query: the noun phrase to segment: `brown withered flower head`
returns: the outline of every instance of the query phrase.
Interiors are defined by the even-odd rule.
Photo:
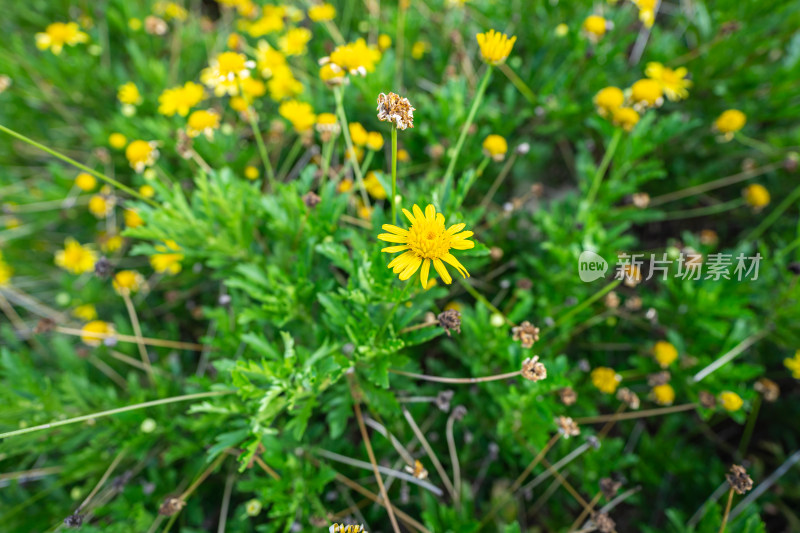
[[[79,528],[83,525],[84,515],[80,514],[76,511],[75,513],[65,518],[63,522],[64,522],[65,527],[70,528]]]
[[[755,383],[754,387],[757,392],[761,393],[764,399],[769,402],[775,402],[778,398],[780,394],[780,389],[777,383],[771,380],[762,377]]]
[[[312,191],[307,192],[302,198],[305,205],[310,209],[314,208],[321,202],[321,198],[317,194]]]
[[[698,400],[702,407],[710,409],[714,408],[716,405],[716,399],[714,395],[708,391],[703,390],[698,393]]]
[[[622,483],[611,478],[602,478],[599,483],[600,489],[603,495],[606,500],[611,500],[615,496],[622,485]]]
[[[661,371],[647,376],[648,385],[652,387],[667,384],[671,378],[671,374],[667,371]]]
[[[595,513],[592,518],[597,531],[604,533],[615,533],[616,531],[615,527],[616,527],[614,520],[609,517],[607,513]]]
[[[174,497],[167,497],[162,504],[159,509],[158,514],[165,516],[171,516],[175,514],[181,510],[185,506],[186,502],[178,498]]]
[[[637,394],[626,387],[623,387],[618,390],[616,395],[617,399],[626,404],[629,408],[634,410],[639,409],[640,405],[640,400]]]
[[[531,358],[527,358],[522,362],[521,373],[524,378],[533,381],[539,381],[545,379],[547,376],[547,371],[545,366],[539,361],[538,355]]]
[[[444,329],[448,336],[451,336],[450,330],[454,330],[460,334],[461,332],[460,328],[461,324],[461,313],[454,309],[448,309],[439,314],[437,318],[439,325]]]
[[[379,120],[393,123],[398,129],[403,130],[409,128],[413,128],[413,112],[415,109],[411,105],[408,99],[391,92],[388,95],[381,92],[378,98],[378,104],[377,108]]]
[[[521,342],[522,347],[527,348],[531,348],[535,342],[539,340],[539,328],[533,326],[529,321],[525,321],[519,326],[512,327],[513,339]]]
[[[580,430],[577,424],[569,417],[559,416],[556,420],[557,426],[558,424],[559,431],[564,437],[566,439],[572,436],[576,436],[580,434]]]
[[[739,465],[732,465],[729,474],[726,474],[726,478],[729,484],[733,489],[736,492],[741,495],[751,490],[753,486],[753,482],[743,467]]]
[[[572,405],[577,401],[577,394],[574,389],[570,387],[566,387],[558,390],[558,394],[562,403],[567,406]]]

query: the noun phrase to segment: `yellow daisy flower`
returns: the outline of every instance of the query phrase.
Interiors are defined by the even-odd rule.
[[[142,101],[142,97],[136,85],[132,82],[127,82],[119,87],[117,95],[118,99],[122,104],[129,105],[139,105]]]
[[[768,190],[763,186],[759,184],[751,184],[744,189],[742,194],[746,202],[751,206],[758,210],[766,206],[770,203],[771,197]]]
[[[664,91],[660,82],[650,79],[640,79],[633,84],[630,89],[631,100],[635,109],[645,109],[651,107],[657,107],[663,104],[663,95]]]
[[[797,350],[795,354],[792,358],[787,358],[783,360],[784,366],[791,372],[793,379],[800,379],[800,350]]]
[[[628,107],[620,107],[612,110],[612,123],[617,126],[628,132],[630,132],[638,122],[640,118],[639,114],[635,109]]]
[[[159,105],[158,112],[166,116],[173,116],[176,114],[183,116],[187,116],[191,108],[201,102],[204,96],[204,91],[202,86],[191,81],[184,84],[185,85],[164,90],[158,99]]]
[[[213,111],[203,110],[193,111],[187,120],[186,133],[189,137],[194,138],[203,133],[208,140],[213,139],[214,131],[220,127],[220,118],[219,114]]]
[[[611,24],[607,20],[600,16],[596,15],[589,15],[584,21],[582,25],[583,30],[591,41],[596,43],[599,39],[603,37]]]
[[[380,132],[369,132],[367,138],[366,144],[367,148],[374,151],[378,151],[382,149],[384,145],[384,141],[383,137]]]
[[[125,225],[128,228],[135,228],[144,225],[144,221],[136,211],[132,209],[125,209],[124,213],[123,213]]]
[[[450,249],[465,250],[474,248],[474,241],[467,240],[473,235],[473,231],[462,231],[466,224],[460,223],[446,228],[444,215],[436,212],[435,206],[429,204],[424,212],[415,204],[412,209],[413,214],[406,209],[402,211],[412,225],[408,230],[386,223],[381,227],[388,232],[377,235],[380,240],[398,244],[381,249],[387,253],[405,252],[392,260],[388,265],[403,281],[408,279],[421,267],[420,280],[423,288],[427,288],[431,262],[444,283],[450,284],[452,279],[444,264],[447,263],[454,267],[464,278],[469,277],[469,273],[457,259],[450,253]]]
[[[84,304],[76,307],[72,310],[72,314],[76,317],[88,322],[96,319],[98,315],[95,306],[91,304]]]
[[[653,348],[653,356],[662,368],[666,368],[678,358],[678,351],[674,345],[665,341],[657,341]]]
[[[370,196],[377,200],[383,200],[387,198],[387,193],[378,179],[374,171],[369,171],[364,180],[364,185]]]
[[[260,173],[257,167],[253,166],[247,166],[244,171],[244,174],[246,178],[252,181],[258,179]]]
[[[509,38],[505,33],[496,32],[493,28],[487,32],[477,34],[476,38],[480,48],[482,58],[487,64],[496,65],[505,61],[510,54],[516,40],[516,35]]]
[[[142,173],[146,167],[152,166],[155,162],[159,154],[155,141],[148,142],[143,140],[135,140],[130,143],[126,149],[125,154],[131,167],[138,173]]]
[[[719,399],[720,403],[724,409],[730,412],[738,411],[743,405],[743,401],[741,397],[737,394],[733,392],[729,391],[724,391],[719,395]]]
[[[747,119],[746,115],[741,111],[734,109],[730,109],[725,111],[715,120],[714,125],[715,129],[721,133],[728,135],[731,135],[744,127]]]
[[[310,40],[312,36],[311,31],[306,28],[301,28],[290,29],[284,36],[279,39],[278,43],[281,50],[288,56],[301,55],[306,52],[307,44]]]
[[[120,150],[126,146],[127,142],[127,138],[121,133],[116,132],[110,134],[108,140],[111,147],[117,150]]]
[[[593,101],[599,115],[606,117],[610,115],[615,110],[623,106],[625,98],[622,90],[614,86],[610,86],[602,89],[594,96]]]
[[[78,174],[75,180],[75,185],[80,189],[85,192],[93,190],[97,186],[97,181],[95,177],[90,174],[85,172]]]
[[[311,130],[315,123],[316,117],[310,104],[293,100],[283,102],[279,108],[279,114],[291,123],[294,129],[298,133],[304,133]]]
[[[653,387],[651,393],[654,401],[659,405],[665,406],[672,405],[675,399],[675,392],[672,386],[668,384],[663,384]]]
[[[684,99],[688,97],[688,88],[692,86],[692,81],[687,79],[688,71],[684,66],[674,70],[664,66],[660,63],[656,62],[651,62],[646,65],[645,73],[647,77],[660,83],[664,93],[670,101],[676,101]]]
[[[180,272],[182,267],[180,261],[184,260],[184,255],[180,253],[181,248],[172,240],[164,241],[164,245],[159,245],[155,247],[157,253],[150,256],[150,264],[157,273],[166,273],[174,275]]]
[[[216,96],[220,97],[226,95],[234,96],[238,94],[240,81],[250,77],[250,69],[256,67],[256,62],[247,59],[244,55],[237,52],[227,51],[221,53],[211,60],[208,67],[202,70],[200,76],[202,82],[208,87],[213,89]]]
[[[308,9],[308,15],[311,20],[315,22],[319,22],[332,21],[336,14],[336,8],[327,2],[322,4],[314,5]]]
[[[84,343],[90,346],[99,346],[103,343],[103,339],[113,336],[116,332],[113,324],[98,320],[93,320],[84,325],[81,331],[82,332],[81,339]]]
[[[593,369],[590,376],[594,386],[602,392],[606,394],[613,394],[622,380],[621,376],[615,372],[612,368],[606,367],[598,367]]]
[[[61,22],[56,22],[47,26],[44,32],[36,33],[36,46],[41,50],[45,50],[49,49],[54,55],[59,55],[63,49],[64,45],[73,46],[77,44],[87,42],[89,38],[88,34],[81,31],[79,25],[74,22],[63,23]]]
[[[362,38],[354,42],[338,46],[329,56],[320,60],[320,65],[329,65],[335,73],[338,69],[347,73],[364,76],[369,72],[374,72],[376,63],[381,59],[381,53],[376,47],[368,45],[365,40]]]
[[[122,270],[115,274],[112,281],[112,286],[117,293],[121,295],[127,295],[139,291],[145,283],[144,277],[138,272],[131,270]]]
[[[497,162],[501,161],[504,159],[508,149],[507,141],[502,136],[494,134],[490,134],[485,139],[482,146],[484,155]]]
[[[65,248],[56,252],[55,257],[55,264],[60,267],[74,274],[81,274],[93,271],[97,256],[96,252],[89,248],[80,244],[75,240],[71,238],[67,238],[65,242]]]

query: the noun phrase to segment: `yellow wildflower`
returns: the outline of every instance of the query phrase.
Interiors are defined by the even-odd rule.
[[[482,146],[484,155],[497,162],[503,161],[508,150],[507,142],[504,137],[494,134],[490,134],[485,139]]]
[[[63,49],[64,45],[74,46],[80,43],[84,43],[88,41],[89,37],[86,33],[82,32],[78,24],[74,22],[63,23],[61,22],[56,22],[47,26],[44,32],[36,33],[36,46],[41,50],[45,50],[49,49],[54,55],[59,55]]]
[[[366,144],[367,148],[374,151],[378,151],[382,149],[384,145],[384,140],[380,132],[369,132],[367,138]]]
[[[158,112],[166,116],[173,116],[178,113],[181,116],[187,116],[191,108],[201,102],[204,96],[204,91],[202,86],[191,81],[184,84],[185,85],[164,90],[158,99],[159,103]]]
[[[473,231],[462,231],[466,224],[460,223],[446,228],[444,215],[436,212],[434,205],[428,205],[423,213],[419,206],[413,205],[413,214],[404,208],[403,212],[412,225],[408,230],[386,223],[382,227],[387,233],[378,234],[378,239],[398,245],[383,248],[381,252],[394,253],[404,251],[401,255],[395,257],[387,266],[403,281],[407,280],[421,267],[420,280],[423,288],[427,287],[431,263],[445,284],[451,284],[452,279],[444,263],[451,264],[464,278],[469,277],[469,273],[457,259],[451,254],[450,249],[465,250],[474,248],[474,241],[467,240],[473,235]]]
[[[339,133],[340,129],[336,116],[331,113],[322,113],[317,115],[315,129],[320,135],[324,142],[326,142]]]
[[[220,115],[213,111],[203,110],[199,110],[193,112],[189,117],[187,122],[186,133],[189,137],[193,138],[198,136],[202,133],[209,139],[213,139],[214,130],[218,129],[220,124]]]
[[[660,83],[664,93],[670,101],[675,101],[684,99],[688,97],[688,88],[692,86],[692,81],[687,79],[688,71],[685,67],[680,67],[674,70],[664,66],[660,63],[656,62],[651,62],[646,65],[645,73],[648,78],[655,80]]]
[[[93,320],[84,325],[81,331],[82,332],[81,339],[84,343],[90,346],[100,346],[105,338],[113,337],[116,333],[113,324],[98,320]]]
[[[598,15],[590,15],[583,21],[582,28],[592,42],[596,42],[604,36],[610,25],[609,21]]]
[[[142,173],[146,167],[150,167],[154,164],[159,154],[155,141],[148,142],[143,140],[135,140],[128,145],[125,154],[131,167],[138,173]]]
[[[72,310],[72,314],[76,317],[88,322],[96,319],[98,315],[95,306],[91,304],[84,304],[76,307]]]
[[[293,75],[289,67],[284,67],[274,70],[271,79],[267,82],[267,86],[270,93],[270,98],[275,101],[279,101],[298,96],[303,90],[303,85]]]
[[[75,240],[71,238],[67,238],[65,242],[65,248],[56,252],[55,257],[55,264],[60,267],[74,274],[81,274],[93,271],[97,256],[96,252],[89,248],[80,244]]]
[[[505,61],[510,54],[516,40],[516,36],[508,37],[505,33],[496,32],[493,28],[487,32],[477,34],[476,38],[480,48],[482,58],[487,64],[496,65]]]
[[[746,115],[741,111],[734,109],[730,109],[725,111],[715,120],[714,125],[715,129],[720,132],[729,136],[743,128],[746,122]]]
[[[260,175],[260,173],[257,167],[250,165],[252,166],[247,166],[244,171],[244,175],[247,179],[252,180],[257,180]]]
[[[141,95],[136,85],[132,82],[127,82],[119,87],[117,95],[120,102],[127,105],[139,105],[142,101]]]
[[[406,162],[410,161],[410,156],[409,152],[405,149],[400,148],[402,149],[398,149],[397,156],[398,163],[399,162]]]
[[[142,23],[141,19],[137,18],[133,17],[135,18],[130,18],[128,21],[128,27],[133,31],[137,31],[141,29],[142,27]]]
[[[720,403],[724,409],[730,412],[734,412],[739,410],[743,405],[743,401],[741,397],[737,394],[733,392],[729,391],[724,391],[719,395],[719,399]]]
[[[287,68],[287,64],[285,56],[279,51],[273,48],[264,40],[260,40],[257,44],[254,54],[256,62],[256,67],[258,71],[264,78],[268,78],[272,76],[275,69]]]
[[[564,37],[568,34],[569,30],[569,29],[568,25],[564,23],[561,23],[556,26],[554,32],[557,37]]]
[[[252,22],[241,21],[241,26],[242,30],[247,32],[252,37],[257,38],[272,33],[281,31],[284,27],[284,18],[286,10],[283,6],[267,5],[262,7],[262,14],[260,18]]]
[[[279,114],[291,123],[294,129],[298,133],[304,133],[312,129],[315,123],[316,117],[310,104],[304,102],[300,102],[296,100],[289,100],[280,105],[279,110]]]
[[[91,213],[98,219],[104,219],[112,212],[116,202],[113,196],[109,196],[102,194],[92,195],[89,201],[88,208]]]
[[[591,371],[591,379],[593,384],[597,389],[606,394],[613,394],[622,380],[621,376],[615,372],[612,368],[606,367],[597,367]]]
[[[227,51],[221,53],[211,60],[208,67],[202,70],[200,76],[202,82],[208,87],[213,89],[216,96],[220,97],[226,95],[237,95],[239,91],[239,85],[242,80],[250,77],[250,69],[256,66],[255,62],[247,59],[244,55],[237,52]]]
[[[173,240],[166,240],[163,245],[159,245],[155,247],[157,253],[150,256],[150,264],[157,273],[166,273],[174,275],[181,271],[181,265],[180,261],[184,260],[184,255],[180,253],[181,249]]]
[[[0,286],[6,286],[13,275],[13,270],[2,258],[2,254],[0,254]]]
[[[328,57],[324,58],[319,62],[323,65],[329,64],[335,72],[337,68],[343,71],[354,75],[358,74],[364,76],[366,73],[375,71],[375,66],[381,57],[381,53],[376,47],[367,45],[365,40],[362,38],[354,42],[338,46]]]
[[[357,122],[350,122],[348,126],[351,139],[354,145],[358,146],[362,146],[366,145],[368,138],[368,134],[367,130],[363,126],[363,125]]]
[[[666,341],[657,341],[653,348],[653,356],[662,368],[666,368],[678,358],[678,351],[674,345]]]
[[[603,88],[593,97],[593,102],[596,107],[598,114],[604,117],[610,116],[613,112],[615,110],[623,106],[625,97],[622,90],[613,86]]]
[[[335,7],[328,3],[324,3],[312,6],[308,10],[308,15],[311,20],[315,22],[319,22],[332,21],[336,14]]]
[[[377,200],[383,200],[387,198],[387,193],[378,179],[376,173],[370,170],[364,180],[364,186],[370,196]]]
[[[125,147],[127,143],[127,138],[121,133],[116,132],[109,135],[109,145],[113,148],[119,150]]]
[[[353,187],[353,181],[348,178],[343,178],[337,186],[337,191],[340,193],[345,193],[350,191]]]
[[[247,102],[252,102],[254,99],[266,95],[266,86],[264,82],[260,80],[252,78],[247,78],[241,81],[242,92]]]
[[[635,109],[628,107],[622,107],[612,110],[612,123],[617,126],[621,127],[625,131],[630,132],[638,122],[640,118],[639,114]]]
[[[340,68],[337,66],[329,63],[323,65],[320,67],[319,76],[321,80],[330,86],[340,85],[344,82],[346,73]]]
[[[743,197],[748,204],[756,209],[761,209],[770,203],[771,197],[767,189],[763,186],[759,184],[750,184],[743,191]]]
[[[386,50],[391,47],[392,41],[391,37],[386,34],[381,34],[378,38],[378,47],[382,52]]]
[[[634,104],[633,108],[640,109],[645,109],[651,107],[659,107],[663,102],[663,91],[662,86],[659,82],[652,79],[640,79],[633,84],[630,89],[631,99]]]
[[[673,404],[675,399],[675,392],[672,386],[668,384],[661,384],[653,387],[651,393],[654,400],[658,405],[667,406]]]
[[[797,350],[795,354],[792,358],[785,358],[783,362],[785,366],[791,372],[793,379],[800,379],[800,350]]]
[[[653,26],[655,18],[655,9],[658,0],[632,0],[639,10],[639,19],[647,28],[651,28]]]
[[[411,55],[413,59],[417,60],[421,59],[428,50],[430,46],[427,42],[423,41],[416,41],[412,46],[411,51]]]
[[[172,1],[158,1],[154,6],[154,10],[155,14],[162,16],[167,20],[174,20],[183,21],[187,19],[188,15],[188,11],[183,7],[177,3]]]
[[[139,189],[139,193],[146,198],[151,198],[155,196],[155,191],[154,187],[148,184],[144,184],[146,185],[142,185]]]
[[[144,225],[144,221],[138,214],[135,210],[129,208],[124,210],[124,218],[125,226],[131,229],[139,227]]]
[[[124,241],[123,237],[119,235],[107,235],[104,233],[100,235],[99,241],[100,247],[102,251],[108,253],[112,253],[117,251],[123,247]]]
[[[139,291],[145,283],[144,277],[138,272],[131,270],[121,270],[114,275],[112,282],[113,287],[116,292],[121,295],[128,295]]]
[[[76,186],[83,191],[87,192],[92,190],[97,186],[97,181],[95,177],[85,172],[82,172],[76,177],[75,182]]]
[[[280,49],[288,56],[299,55],[306,53],[307,44],[310,40],[312,36],[311,31],[306,28],[293,28],[278,40]]]

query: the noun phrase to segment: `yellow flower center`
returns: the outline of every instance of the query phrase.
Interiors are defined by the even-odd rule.
[[[148,142],[141,140],[136,140],[129,145],[126,151],[126,157],[132,162],[144,162],[149,159],[152,151],[152,147]]]
[[[220,76],[227,78],[237,75],[246,69],[246,58],[241,54],[234,52],[222,52],[217,58]]]

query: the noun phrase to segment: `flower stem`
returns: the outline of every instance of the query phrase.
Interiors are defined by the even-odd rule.
[[[444,176],[441,190],[442,206],[444,208],[450,188],[456,163],[464,144],[467,135],[472,124],[486,89],[490,80],[493,68],[487,65],[485,74],[479,85],[466,121],[463,126],[458,140],[455,147]]]
[[[508,325],[515,326],[514,322],[509,319],[498,309],[464,279],[459,279],[460,284],[464,287],[467,292],[484,305],[491,311],[501,316]]]
[[[730,512],[733,496],[734,491],[733,487],[731,487],[728,494],[728,497],[726,506],[722,520],[721,526],[718,533],[724,533]]]
[[[358,186],[361,194],[364,205],[369,208],[370,204],[364,183],[360,167],[357,160],[354,146],[349,131],[349,127],[343,104],[343,88],[340,86],[334,88],[334,93],[336,104],[336,108],[337,114],[341,123],[342,132],[344,136],[347,150],[348,150]]]
[[[266,146],[256,120],[255,111],[251,108],[247,109],[248,120],[255,137],[260,157],[266,170],[270,190],[275,190],[275,176],[273,168],[270,161]]]
[[[158,208],[158,204],[152,200],[145,197],[135,190],[123,184],[118,181],[84,165],[67,156],[60,153],[21,134],[0,124],[0,130],[49,154],[79,169],[84,171],[129,194],[134,197]]]
[[[587,196],[584,210],[588,210],[591,206],[599,190],[603,177],[605,174],[621,139],[623,132],[622,128],[617,128],[609,144],[598,168],[594,176],[589,192]]]
[[[453,378],[427,375],[408,372],[389,368],[389,372],[399,375],[425,381],[454,384],[470,384],[508,379],[513,378],[521,374],[522,370],[519,370],[507,373],[480,377],[464,378]]]
[[[303,137],[299,135],[295,142],[290,149],[278,173],[278,181],[282,182],[291,169],[292,165],[294,162],[303,145]]]
[[[322,157],[322,163],[321,171],[320,184],[319,189],[322,190],[327,181],[331,160],[334,144],[335,146],[335,137],[333,137],[326,142],[323,148]]]
[[[396,203],[397,192],[396,188],[397,174],[397,127],[392,123],[391,137],[392,145],[391,179],[391,195],[390,199],[391,203],[391,210],[392,224],[397,224],[396,207]]]

